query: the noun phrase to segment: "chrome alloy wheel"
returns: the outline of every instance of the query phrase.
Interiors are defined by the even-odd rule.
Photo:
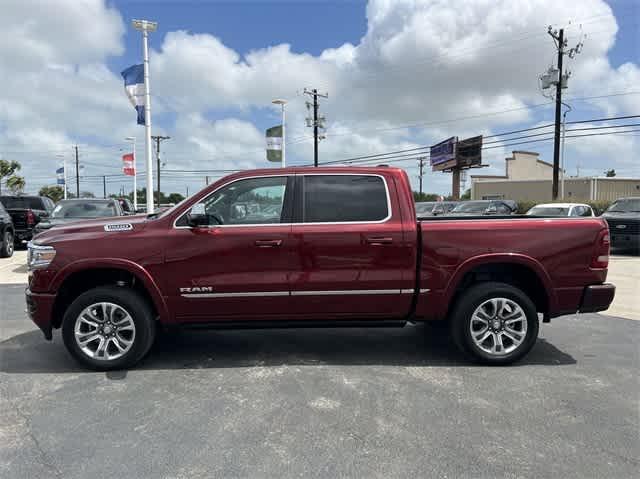
[[[486,353],[495,356],[504,356],[516,350],[524,341],[527,333],[527,318],[522,308],[513,300],[505,298],[492,298],[483,302],[475,309],[470,322],[470,330],[471,336],[476,346]]]
[[[92,359],[108,361],[118,359],[128,352],[134,343],[136,331],[134,322],[130,314],[122,307],[116,304],[107,302],[99,302],[85,308],[76,319],[74,330],[75,341],[83,353]]]

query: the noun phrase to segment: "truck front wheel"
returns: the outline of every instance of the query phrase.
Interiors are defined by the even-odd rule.
[[[119,286],[102,286],[87,291],[74,300],[65,312],[62,325],[62,335],[66,347],[73,357],[88,368],[96,370],[108,370],[128,368],[133,366],[144,357],[152,345],[155,334],[155,324],[151,309],[145,300],[134,291]]]
[[[520,359],[529,352],[535,343],[538,335],[539,323],[535,306],[529,297],[521,290],[508,284],[496,282],[487,282],[475,285],[462,294],[454,308],[451,318],[451,332],[455,343],[462,351],[477,361],[487,364],[500,365],[510,364]]]

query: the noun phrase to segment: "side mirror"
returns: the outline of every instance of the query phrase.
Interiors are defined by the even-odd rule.
[[[486,213],[487,214],[493,214],[497,213],[497,208],[495,206],[491,206],[487,208]]]
[[[187,223],[189,227],[197,228],[209,226],[209,217],[205,214],[200,214],[191,212],[187,214]]]

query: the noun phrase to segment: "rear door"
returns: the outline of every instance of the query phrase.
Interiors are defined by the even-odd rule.
[[[401,316],[409,310],[412,297],[415,276],[412,247],[404,241],[402,219],[393,177],[371,174],[310,174],[297,175],[295,220],[292,232],[295,246],[296,265],[291,282],[291,306],[293,314],[312,319],[369,318],[388,318]]]

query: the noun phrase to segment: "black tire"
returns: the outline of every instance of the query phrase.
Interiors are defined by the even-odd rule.
[[[483,282],[471,287],[462,294],[455,305],[450,318],[451,334],[455,343],[460,350],[477,362],[492,365],[505,365],[514,363],[526,355],[534,345],[537,339],[539,328],[539,322],[535,305],[523,291],[511,285],[497,282]],[[488,353],[475,343],[472,337],[471,330],[471,320],[476,309],[486,301],[495,298],[505,298],[512,301],[521,308],[526,318],[526,333],[523,340],[514,350],[507,353]]]
[[[0,245],[0,257],[4,258],[8,258],[12,256],[14,251],[14,241],[13,234],[10,230],[6,230],[3,235],[2,242]]]
[[[136,292],[125,287],[115,286],[102,286],[90,290],[77,297],[65,311],[62,324],[62,337],[68,351],[75,359],[87,368],[98,371],[125,369],[133,367],[147,354],[154,342],[156,326],[151,307],[143,297]],[[111,360],[107,359],[95,359],[84,353],[76,341],[74,329],[80,315],[85,308],[100,302],[106,302],[115,304],[128,312],[135,326],[135,337],[129,350],[119,358]]]

